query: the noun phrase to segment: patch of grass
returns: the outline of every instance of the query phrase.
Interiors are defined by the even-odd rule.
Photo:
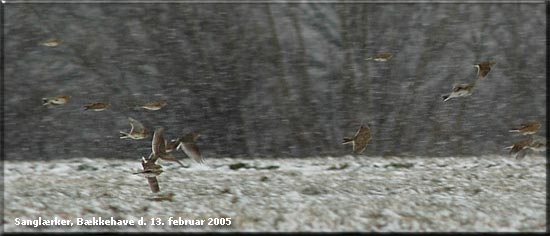
[[[318,195],[326,193],[327,192],[323,190],[318,188],[318,187],[313,186],[309,186],[303,189],[302,189],[301,193],[307,195]]]
[[[350,166],[349,165],[348,163],[345,163],[341,165],[334,165],[328,168],[327,170],[341,170],[346,168]]]
[[[98,168],[87,164],[82,164],[77,167],[77,171],[94,171],[98,170]]]
[[[265,169],[269,170],[272,169],[278,169],[279,167],[280,166],[269,165],[271,166],[261,167],[252,167],[258,170]]]
[[[243,168],[248,169],[253,168],[257,170],[261,170],[266,169],[266,170],[277,169],[280,167],[278,166],[273,165],[262,167],[251,166],[245,163],[240,162],[238,163],[230,164],[229,167],[232,170],[237,170]]]
[[[220,189],[220,194],[230,194],[231,193],[231,189],[228,187],[223,188],[221,191]]]
[[[446,192],[452,191],[454,188],[455,187],[444,186],[446,187],[435,188],[437,189],[433,190],[433,193],[437,193]]]
[[[232,170],[237,170],[243,168],[249,168],[248,164],[239,162],[239,163],[230,164],[229,167]]]
[[[414,163],[392,163],[394,162],[391,163],[384,166],[386,168],[390,167],[397,168],[410,168],[414,166]]]
[[[472,194],[472,195],[476,195],[480,193],[481,191],[482,193],[482,189],[478,188],[473,189],[471,190]]]

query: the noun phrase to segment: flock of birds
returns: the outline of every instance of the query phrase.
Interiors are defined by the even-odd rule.
[[[524,135],[531,135],[526,139],[518,142],[504,149],[510,149],[509,154],[513,156],[518,160],[522,159],[529,151],[538,152],[542,152],[546,150],[547,142],[545,137],[533,135],[540,130],[541,124],[537,121],[529,121],[521,124],[509,130],[509,132],[517,132]],[[441,95],[444,102],[445,102],[453,98],[472,96],[476,81],[486,78],[489,73],[496,62],[492,61],[488,61],[473,65],[477,70],[476,78],[473,83],[454,84],[450,93]],[[353,144],[353,152],[360,154],[366,149],[367,145],[372,138],[370,128],[366,125],[361,125],[354,136],[351,138],[345,137],[342,144]],[[380,53],[373,57],[370,57],[365,60],[372,60],[380,62],[384,62],[390,60],[394,55],[390,53]]]
[[[152,153],[146,158],[143,156],[141,162],[143,170],[133,174],[140,174],[146,177],[152,192],[159,192],[160,188],[156,177],[162,173],[162,166],[156,164],[158,159],[176,162],[183,167],[185,167],[175,156],[171,154],[174,150],[181,150],[189,157],[198,163],[203,165],[204,159],[195,141],[200,137],[199,133],[194,131],[169,141],[164,138],[164,128],[159,128],[154,131],[152,142]],[[148,138],[151,132],[139,121],[131,117],[127,117],[131,127],[128,132],[120,131],[120,139],[125,139],[140,140]],[[42,98],[42,104],[45,106],[57,106],[67,104],[71,97],[67,95],[58,95],[60,96]],[[135,109],[144,109],[154,111],[162,109],[168,103],[165,101],[155,101],[137,105]],[[84,110],[102,111],[107,109],[110,104],[102,102],[96,102],[84,105]]]
[[[189,157],[198,163],[203,165],[204,159],[195,141],[200,137],[199,133],[194,131],[169,141],[164,138],[164,128],[159,128],[154,131],[152,142],[152,153],[146,158],[142,156],[141,163],[143,170],[133,173],[145,176],[152,192],[155,193],[160,191],[159,183],[156,177],[163,172],[162,167],[156,163],[158,159],[176,162],[183,167],[186,167],[171,153],[175,150],[181,150]],[[150,129],[146,128],[141,122],[131,117],[127,117],[131,127],[128,132],[120,131],[120,139],[124,139],[141,140],[150,137]],[[68,95],[58,95],[58,96],[42,98],[42,104],[49,107],[67,104],[72,97]],[[160,110],[167,105],[167,101],[154,101],[136,105],[135,109],[144,109],[154,111]],[[95,102],[84,105],[84,110],[103,111],[109,107],[111,103],[103,102]],[[42,43],[43,46],[50,47],[57,47],[62,41],[54,37]]]
[[[160,191],[159,183],[156,177],[163,172],[162,167],[156,163],[159,159],[166,161],[172,161],[184,166],[176,157],[172,155],[172,151],[180,149],[189,157],[198,163],[203,164],[204,160],[195,142],[201,135],[197,132],[191,132],[175,139],[169,141],[164,138],[164,128],[156,128],[153,134],[151,146],[152,152],[147,158],[143,157],[141,159],[142,170],[135,173],[145,176],[152,192],[155,193]],[[510,154],[516,156],[516,160],[524,157],[528,151],[535,151],[537,152],[546,151],[546,138],[534,135],[540,128],[541,124],[537,121],[524,123],[515,128],[511,129],[510,132],[517,132],[524,135],[530,135],[529,138],[516,143],[505,149],[510,149]],[[470,96],[475,86],[475,81],[483,79],[487,76],[491,69],[496,63],[492,61],[488,61],[474,65],[477,69],[477,79],[472,83],[454,84],[450,93],[442,95],[443,101],[448,101],[449,99]],[[359,154],[365,151],[367,145],[372,138],[370,128],[366,125],[362,124],[352,138],[345,137],[342,144],[352,144],[354,153]],[[129,132],[120,131],[120,139],[126,139],[139,140],[148,138],[151,131],[135,118],[128,117],[131,128]],[[60,96],[42,98],[43,105],[50,106],[54,106],[63,105],[69,102],[71,96],[65,95],[58,95]],[[159,110],[168,104],[166,101],[155,101],[137,105],[136,108],[141,108],[154,111]],[[102,111],[108,108],[110,104],[102,102],[96,102],[84,105],[85,110]],[[380,53],[365,60],[373,60],[377,62],[384,62],[390,60],[394,55],[390,53]],[[42,43],[43,46],[52,47],[58,46],[61,40],[53,38]]]

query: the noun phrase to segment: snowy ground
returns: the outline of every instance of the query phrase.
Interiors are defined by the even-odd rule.
[[[546,230],[546,160],[540,156],[529,156],[521,161],[501,156],[489,156],[465,158],[410,158],[354,157],[349,156],[337,158],[278,159],[208,159],[205,167],[186,161],[191,167],[183,168],[176,164],[161,162],[166,171],[158,178],[161,190],[160,194],[152,194],[144,178],[130,174],[140,167],[139,161],[91,159],[86,158],[51,162],[4,162],[4,232],[37,231],[290,231],[466,231],[535,231],[542,232]],[[76,226],[77,218],[92,219],[92,217],[120,220],[138,220],[144,218],[147,226]],[[168,225],[170,217],[191,220],[206,220],[216,218],[231,218],[231,226],[182,226]],[[15,225],[17,218],[24,220],[37,220],[39,216],[46,220],[61,219],[72,220],[74,226],[29,226]],[[152,201],[152,197],[174,193],[172,200]],[[245,163],[248,168],[230,169],[231,164]],[[151,218],[159,218],[163,226],[151,226]]]

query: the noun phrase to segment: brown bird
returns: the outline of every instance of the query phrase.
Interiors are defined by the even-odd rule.
[[[92,103],[84,106],[86,111],[90,109],[96,111],[102,111],[106,109],[109,105],[109,103],[106,103],[98,102],[96,103]]]
[[[169,141],[166,141],[166,152],[170,153],[171,152],[175,150],[177,150],[178,144],[179,146],[179,138],[177,139],[173,139]]]
[[[539,136],[536,135],[532,136],[533,140],[528,147],[531,150],[535,152],[542,152],[546,151],[546,148],[548,143],[546,138]]]
[[[490,61],[486,62],[483,62],[479,64],[476,64],[473,66],[477,68],[477,78],[479,79],[483,79],[487,76],[490,71],[492,66],[496,64],[496,62]]]
[[[133,174],[140,174],[144,176],[147,180],[151,190],[154,193],[159,192],[160,190],[159,184],[157,179],[156,176],[160,175],[163,171],[161,166],[157,164],[155,164],[156,158],[152,158],[152,154],[148,159],[142,157],[142,165],[143,171],[138,172]]]
[[[177,148],[179,144],[179,140],[177,139],[173,139],[170,141],[165,141],[165,148],[167,153],[171,153],[172,151],[177,150]],[[175,156],[171,155],[161,156],[160,158],[165,161],[171,161],[176,162],[182,166],[183,167],[187,167],[181,163]]]
[[[384,62],[390,60],[393,56],[393,54],[389,53],[380,53],[374,56],[375,57],[370,57],[365,60],[372,60],[380,62]]]
[[[148,181],[149,185],[153,193],[160,191],[160,190],[156,176],[160,175],[163,171],[161,166],[155,163],[160,158],[164,158],[167,156],[172,156],[166,152],[166,143],[164,137],[164,128],[157,128],[153,134],[152,147],[152,152],[147,159],[142,158],[142,163],[143,171],[135,174],[144,174]]]
[[[61,105],[65,104],[70,100],[70,96],[64,95],[61,95],[53,97],[42,98],[42,104],[45,105]]]
[[[534,122],[529,122],[523,123],[516,127],[509,130],[509,132],[517,132],[524,135],[529,135],[538,132],[541,127],[541,124],[537,121],[532,121]]]
[[[128,117],[129,122],[131,126],[131,130],[127,133],[122,131],[119,131],[121,135],[120,139],[130,138],[136,140],[144,139],[148,137],[150,133],[150,131],[140,122],[130,117]]]
[[[151,102],[143,104],[144,105],[139,105],[138,108],[143,108],[149,110],[159,110],[168,104],[167,103],[166,101],[154,101],[156,102]]]
[[[453,87],[452,92],[448,94],[442,95],[443,101],[446,101],[452,98],[458,97],[462,97],[469,96],[472,94],[474,86],[474,84],[465,83],[463,84],[454,84]]]
[[[61,42],[61,40],[57,38],[53,38],[49,39],[41,43],[41,45],[49,47],[54,47],[58,46]]]
[[[201,135],[197,132],[192,132],[185,135],[178,140],[179,142],[177,149],[181,149],[187,156],[191,158],[195,161],[200,164],[204,164],[204,160],[198,147],[195,142]]]
[[[347,144],[352,143],[353,145],[353,152],[359,154],[363,152],[365,150],[368,143],[371,139],[371,134],[370,130],[368,126],[361,125],[357,132],[356,133],[353,138],[344,138],[342,144]]]
[[[527,138],[527,139],[517,142],[511,146],[504,148],[506,149],[510,149],[510,150],[509,154],[513,156],[518,160],[523,159],[523,158],[526,154],[528,148],[529,148],[533,141],[533,138],[531,137]]]
[[[163,136],[164,129],[161,134],[161,138],[158,138],[158,142],[160,142],[160,139],[162,139],[162,144],[156,144],[153,147],[154,149],[156,145],[157,151],[152,152],[154,153],[158,153],[157,155],[161,160],[168,161],[172,161],[176,162],[182,166],[183,167],[185,167],[180,161],[176,159],[177,158],[168,152],[170,152],[174,149],[173,148],[169,149],[167,148],[169,143],[168,141],[164,139],[164,134]]]

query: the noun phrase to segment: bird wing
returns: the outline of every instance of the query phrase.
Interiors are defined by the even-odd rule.
[[[131,128],[130,133],[145,133],[146,129],[144,125],[140,122],[137,120],[130,117],[128,117],[129,123],[130,121]]]
[[[532,138],[532,142],[529,144],[533,146],[537,145],[541,146],[539,145],[546,145],[547,143],[547,142],[546,138],[541,136],[535,135],[533,135]]]
[[[173,152],[171,151],[177,150],[179,143],[177,139],[173,139],[169,141],[166,140],[166,152]]]
[[[491,70],[491,66],[495,63],[488,62],[484,62],[486,63],[481,63],[479,66],[479,71],[478,73],[480,77],[486,77],[490,71]]]
[[[195,143],[180,143],[179,147],[183,150],[185,154],[194,160],[198,163],[204,163],[203,157],[202,156],[198,147]]]
[[[183,167],[185,167],[185,165],[179,161],[176,157],[169,153],[167,153],[167,154],[161,157],[160,158],[166,161],[171,161],[176,162],[182,166]]]
[[[164,137],[164,128],[157,128],[154,133],[152,143],[152,148],[153,156],[159,156],[165,153],[166,153],[166,145]]]
[[[533,139],[532,138],[528,138],[530,139],[523,140],[516,143],[515,143],[510,151],[510,154],[514,154],[519,152],[527,147],[532,143]]]
[[[362,153],[366,148],[367,145],[371,138],[370,128],[369,130],[369,128],[365,126],[361,126],[357,132],[354,139],[354,152],[358,153]]]
[[[160,191],[160,189],[158,181],[156,177],[146,177],[149,185],[152,192],[155,193]]]
[[[515,159],[517,160],[519,160],[523,159],[529,150],[527,149],[523,149],[519,150],[515,155]]]
[[[457,84],[453,86],[453,92],[457,92],[463,90],[469,89],[473,86],[469,84]]]
[[[528,123],[525,123],[521,125],[522,127],[520,128],[525,129],[530,129],[535,130],[539,128],[540,128],[540,123],[536,122],[532,122]]]

